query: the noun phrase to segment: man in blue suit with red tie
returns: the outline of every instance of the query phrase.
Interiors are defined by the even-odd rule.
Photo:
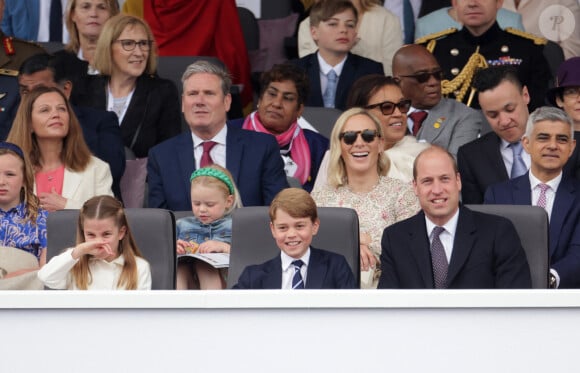
[[[545,208],[551,221],[549,225],[550,281],[551,287],[568,288],[580,288],[580,182],[562,172],[565,164],[572,154],[576,145],[573,135],[573,123],[570,117],[561,109],[550,107],[540,107],[530,115],[522,144],[526,152],[530,154],[531,162],[530,170],[522,176],[491,186],[487,189],[483,203],[494,204],[535,205]]]
[[[230,93],[231,79],[228,72],[223,68],[205,60],[199,60],[187,67],[182,80],[183,84],[182,109],[190,130],[157,145],[150,150],[148,162],[149,207],[170,209],[176,211],[191,210],[190,179],[192,172],[198,168],[214,163],[227,168],[231,173],[238,188],[244,206],[268,205],[277,193],[288,186],[283,164],[275,138],[271,135],[239,129],[226,125],[226,116],[231,104],[231,97]]]

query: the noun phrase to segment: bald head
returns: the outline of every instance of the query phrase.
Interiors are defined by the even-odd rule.
[[[424,47],[420,45],[413,44],[401,47],[394,55],[392,65],[393,74],[400,82],[401,89],[404,96],[412,101],[412,106],[418,109],[429,110],[440,102],[441,98],[441,69],[435,57]]]

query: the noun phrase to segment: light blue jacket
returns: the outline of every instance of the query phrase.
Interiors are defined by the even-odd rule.
[[[200,244],[208,240],[214,240],[229,243],[231,243],[232,220],[230,215],[226,215],[221,219],[215,221],[209,224],[203,224],[194,216],[182,218],[176,222],[176,232],[177,238],[189,242],[195,242]]]
[[[11,36],[22,39],[32,41],[37,39],[39,28],[39,17],[40,9],[39,0],[5,0],[5,7],[1,27],[4,32],[7,36]]]

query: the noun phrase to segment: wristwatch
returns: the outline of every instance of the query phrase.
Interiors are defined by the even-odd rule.
[[[557,287],[557,283],[556,276],[552,273],[550,273],[549,276],[549,282],[548,287],[552,289],[556,289]]]

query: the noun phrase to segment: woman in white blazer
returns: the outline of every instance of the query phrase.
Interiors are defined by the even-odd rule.
[[[49,211],[80,208],[85,201],[96,195],[113,195],[111,188],[112,178],[108,164],[93,156],[85,143],[80,125],[68,101],[59,88],[39,86],[24,95],[7,140],[20,146],[24,152],[30,155],[31,162],[35,170],[35,191],[43,208]]]

